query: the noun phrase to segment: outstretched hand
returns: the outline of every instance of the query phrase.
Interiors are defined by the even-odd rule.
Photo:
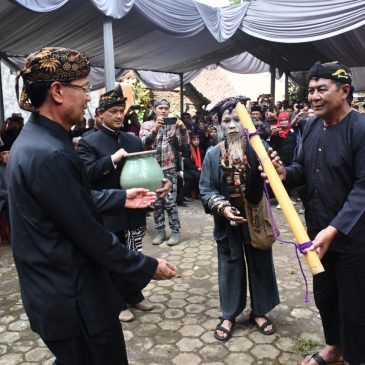
[[[149,207],[153,204],[155,203],[157,197],[155,192],[150,192],[149,190],[142,188],[134,188],[126,190],[126,195],[125,208],[138,209],[144,209]]]
[[[158,265],[154,275],[154,279],[159,280],[164,280],[169,279],[176,276],[176,266],[172,264],[166,260],[165,259],[157,258],[158,262]]]
[[[224,216],[229,220],[231,225],[234,226],[245,223],[248,221],[243,217],[238,215],[241,213],[236,208],[229,206],[224,209]]]

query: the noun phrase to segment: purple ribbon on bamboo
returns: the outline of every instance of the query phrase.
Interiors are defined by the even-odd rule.
[[[311,241],[306,242],[299,244],[292,241],[281,240],[278,236],[276,231],[274,222],[275,222],[272,211],[270,203],[270,199],[266,181],[264,181],[264,190],[266,199],[266,203],[268,207],[274,235],[276,239],[282,244],[290,244],[295,246],[295,252],[300,269],[305,285],[305,302],[308,303],[309,301],[308,286],[308,282],[305,274],[303,268],[299,255],[299,252],[306,255],[306,249],[312,246],[313,242]],[[252,133],[249,133],[247,129],[244,129],[243,133],[246,137],[249,144],[250,137],[257,135],[259,135],[259,129]],[[264,168],[258,156],[257,157],[259,162],[262,168]]]

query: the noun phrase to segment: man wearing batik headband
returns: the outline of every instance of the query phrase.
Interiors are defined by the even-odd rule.
[[[23,109],[32,111],[32,115],[13,145],[8,165],[8,181],[10,188],[8,192],[10,217],[12,230],[12,248],[20,283],[22,299],[32,330],[36,331],[56,357],[56,364],[90,364],[101,365],[128,364],[123,335],[118,317],[120,304],[117,288],[111,278],[111,274],[117,275],[127,281],[135,288],[142,289],[153,278],[170,278],[175,275],[175,267],[164,260],[157,260],[129,250],[122,245],[116,236],[105,228],[98,210],[117,215],[122,208],[145,208],[155,201],[155,194],[143,189],[94,191],[90,191],[83,163],[74,151],[68,133],[72,125],[83,118],[84,111],[90,98],[87,78],[89,71],[89,61],[87,57],[70,49],[48,47],[34,53],[28,57],[24,68],[17,77],[23,77],[23,89],[18,103]]]
[[[294,162],[286,168],[274,161],[272,161],[282,179],[292,186],[305,184],[307,199],[305,213],[308,234],[313,243],[312,249],[317,251],[326,271],[313,277],[313,289],[315,301],[321,316],[326,345],[317,353],[310,355],[299,363],[303,365],[343,364],[344,360],[351,365],[365,364],[365,174],[365,116],[351,109],[352,89],[352,76],[349,67],[336,63],[316,64],[309,70],[308,100],[316,117],[308,121],[303,133],[302,142]]]
[[[243,133],[235,108],[239,101],[244,103],[246,98],[239,97],[222,100],[214,109],[218,114],[226,138],[218,145],[208,150],[203,163],[199,187],[202,201],[207,211],[213,214],[215,223],[214,232],[214,237],[217,242],[218,258],[218,278],[222,318],[214,332],[215,338],[223,342],[230,338],[235,324],[236,318],[246,308],[247,294],[247,283],[249,283],[251,304],[251,312],[250,319],[262,334],[270,335],[275,332],[274,326],[266,314],[279,304],[279,297],[272,257],[271,248],[265,251],[254,248],[250,243],[250,238],[245,218],[244,203],[244,195],[252,204],[258,204],[263,196],[263,183],[258,170],[258,161],[254,152]],[[246,275],[247,264],[248,278]]]
[[[189,144],[189,139],[186,127],[181,120],[176,120],[175,124],[165,125],[164,120],[169,116],[170,108],[170,104],[168,100],[164,99],[156,99],[153,105],[154,119],[144,122],[141,127],[140,133],[140,137],[146,149],[150,150],[153,149],[157,150],[156,158],[162,169],[165,177],[172,182],[173,186],[171,193],[162,198],[158,198],[154,206],[154,215],[155,227],[157,234],[151,243],[157,245],[161,244],[166,240],[165,219],[165,209],[167,212],[171,234],[167,244],[171,246],[178,244],[180,240],[180,229],[181,227],[178,213],[176,197],[177,185],[177,162],[180,157],[178,151],[182,146]]]
[[[136,136],[122,131],[126,102],[121,86],[119,82],[114,89],[100,96],[98,108],[101,115],[102,124],[99,130],[81,139],[78,146],[78,153],[85,165],[91,188],[97,190],[120,188],[120,175],[123,168],[127,153],[140,152],[144,150],[141,140]],[[104,214],[103,219],[106,228],[115,234],[130,250],[142,251],[142,240],[146,231],[146,210],[120,210],[118,215]],[[127,302],[141,310],[153,310],[153,305],[145,299],[141,291],[130,288],[128,295],[124,295],[122,299],[123,302],[119,319],[124,322],[128,322],[134,319],[134,315],[127,307]],[[164,196],[172,184],[165,180],[166,187],[156,191]]]

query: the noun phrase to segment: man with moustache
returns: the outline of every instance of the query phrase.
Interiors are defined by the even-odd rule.
[[[144,150],[141,140],[137,137],[121,130],[123,125],[126,102],[120,83],[114,89],[101,95],[98,107],[102,124],[98,131],[80,139],[78,147],[78,153],[85,165],[91,188],[95,190],[120,189],[120,176],[127,153],[140,152]],[[117,215],[103,214],[103,220],[106,228],[117,235],[120,240],[131,250],[142,251],[142,241],[146,231],[146,210],[124,209]],[[145,299],[141,291],[130,288],[130,295],[123,295],[123,303],[119,319],[124,322],[132,321],[135,315],[127,308],[128,303],[140,310],[148,311],[153,309],[153,305]],[[169,188],[172,183],[165,181],[169,186],[157,192],[163,195]]]
[[[129,250],[119,242],[118,238],[104,227],[100,213],[94,199],[102,193],[91,193],[83,163],[74,151],[68,133],[75,122],[82,120],[87,104],[90,100],[88,78],[90,68],[89,59],[77,51],[56,47],[46,47],[29,55],[23,68],[17,76],[16,91],[20,107],[33,113],[13,145],[8,164],[9,206],[12,231],[12,246],[15,263],[18,273],[23,304],[33,331],[37,332],[56,358],[55,365],[78,365],[83,364],[106,365],[127,365],[128,361],[121,327],[118,317],[120,306],[117,288],[111,279],[110,273],[118,275],[135,288],[141,289],[153,279],[166,279],[175,276],[176,268],[165,260],[152,258]],[[107,191],[102,202],[109,205],[132,208],[145,208],[155,201],[155,194],[142,189],[133,189],[126,191],[117,190]],[[19,77],[23,78],[23,86],[19,97]]]
[[[222,317],[214,332],[215,338],[221,341],[226,341],[231,337],[236,318],[246,308],[247,294],[247,282],[249,283],[251,306],[251,312],[250,319],[262,334],[270,335],[275,332],[274,326],[266,314],[279,304],[279,298],[271,250],[258,250],[250,245],[250,238],[245,217],[243,193],[247,200],[254,204],[258,204],[263,196],[263,183],[258,170],[258,161],[252,148],[243,134],[241,125],[234,109],[239,101],[246,102],[240,98],[228,98],[217,104],[214,109],[218,114],[226,139],[218,145],[208,150],[203,163],[199,187],[202,201],[207,211],[214,215],[214,237],[217,243],[218,259],[218,279]],[[246,277],[246,266],[247,265],[248,277]]]
[[[345,364],[356,365],[365,364],[365,216],[365,116],[351,109],[352,91],[352,76],[349,68],[336,62],[322,64],[318,62],[309,70],[308,100],[316,116],[307,121],[303,134],[302,142],[294,162],[285,168],[274,160],[273,163],[280,177],[293,187],[305,183],[306,193],[306,205],[305,214],[308,234],[313,243],[311,249],[317,252],[326,271],[313,277],[313,290],[315,301],[320,313],[326,344],[319,352],[308,356],[299,363],[303,365]]]

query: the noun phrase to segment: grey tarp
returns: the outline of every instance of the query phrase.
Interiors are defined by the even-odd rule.
[[[178,73],[196,73],[203,67],[213,64],[220,64],[227,69],[242,73],[268,69],[269,64],[283,71],[300,71],[308,69],[316,60],[327,61],[336,59],[350,66],[365,66],[365,0],[308,0],[304,1],[284,0],[259,0],[224,8],[215,8],[190,0],[13,0],[1,0],[0,5],[0,52],[6,55],[25,55],[46,45],[55,45],[84,50],[90,55],[93,66],[103,68],[103,20],[106,15],[113,18],[115,65],[119,70],[129,69]],[[147,77],[154,84],[161,78],[169,84],[168,77],[149,73],[148,77],[139,72],[139,78]],[[189,79],[189,74],[184,76],[185,81]]]

